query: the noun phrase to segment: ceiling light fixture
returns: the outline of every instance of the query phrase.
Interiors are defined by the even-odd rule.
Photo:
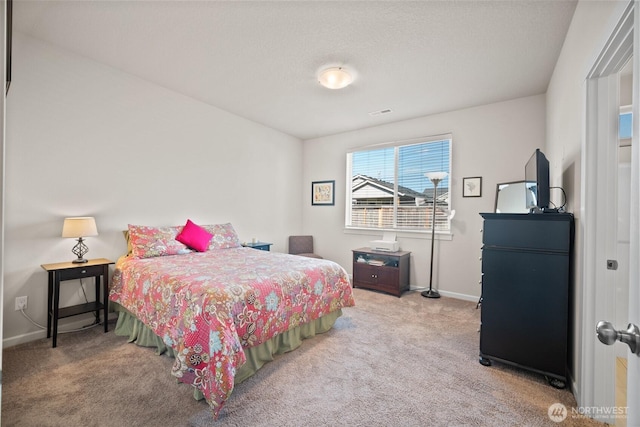
[[[327,88],[332,89],[340,89],[345,87],[352,83],[353,79],[350,73],[341,67],[332,67],[324,70],[319,74],[318,79],[321,85]]]

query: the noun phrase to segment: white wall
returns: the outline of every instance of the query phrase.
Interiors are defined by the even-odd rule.
[[[28,314],[41,324],[46,324],[47,277],[40,264],[73,260],[74,256],[70,251],[75,240],[60,238],[64,216],[95,216],[100,236],[87,238],[90,258],[106,257],[115,260],[127,249],[121,232],[129,223],[153,225],[180,225],[190,218],[197,223],[233,222],[241,239],[257,238],[274,243],[272,250],[286,251],[286,236],[301,232],[302,218],[300,199],[302,192],[301,176],[302,142],[297,139],[217,109],[18,33],[14,37],[13,60],[13,80],[7,102],[4,312],[4,346],[46,336],[14,310],[14,297],[28,295]],[[63,284],[62,304],[81,303],[79,285],[70,281]]]
[[[380,237],[382,233],[364,234],[346,233],[344,227],[346,180],[346,154],[348,150],[373,144],[447,133],[453,134],[452,152],[451,203],[456,212],[452,225],[453,239],[436,241],[436,256],[434,271],[434,282],[443,294],[474,300],[480,296],[480,258],[482,217],[478,213],[494,211],[496,183],[523,180],[525,164],[536,148],[542,148],[545,142],[545,95],[538,95],[494,104],[415,119],[312,140],[305,141],[303,155],[303,230],[315,236],[316,252],[337,261],[351,272],[352,249],[367,246],[369,241]],[[404,233],[399,239],[401,248],[412,252],[410,282],[412,288],[429,286],[430,235],[415,236]],[[318,180],[336,180],[336,206],[311,206],[311,182]],[[462,198],[462,177],[482,176],[482,198]]]
[[[578,5],[548,88],[547,97],[547,155],[554,160],[551,170],[552,185],[562,185],[567,193],[570,210],[577,215],[580,204],[580,162],[584,125],[583,119],[584,115],[585,83],[586,77],[602,49],[628,1],[580,1]]]
[[[583,119],[585,111],[586,78],[628,2],[624,1],[579,1],[547,92],[547,152],[552,164],[551,184],[562,186],[567,193],[569,210],[575,214],[576,235],[574,255],[574,277],[575,301],[573,357],[574,363],[573,375],[576,384],[581,384],[580,372],[585,355],[581,354],[581,337],[587,334],[593,334],[594,325],[581,325],[583,309],[579,304],[582,299],[582,284],[580,256],[582,249],[579,230],[581,226],[580,210],[581,198],[581,161],[585,124]],[[576,394],[577,402],[581,405],[581,396]]]

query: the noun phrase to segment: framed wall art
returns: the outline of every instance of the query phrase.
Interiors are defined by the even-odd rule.
[[[312,205],[316,205],[333,206],[335,203],[335,181],[316,181],[312,182]]]
[[[467,177],[463,179],[463,197],[481,197],[482,193],[482,177]]]

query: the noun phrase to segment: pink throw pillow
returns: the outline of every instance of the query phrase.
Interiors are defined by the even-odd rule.
[[[181,233],[176,236],[176,240],[197,251],[202,252],[207,251],[210,242],[213,237],[213,235],[203,228],[197,225],[188,219]]]

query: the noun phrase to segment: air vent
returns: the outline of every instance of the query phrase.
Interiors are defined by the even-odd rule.
[[[373,117],[390,113],[393,111],[390,109],[384,109],[379,111],[369,112],[368,114]]]

